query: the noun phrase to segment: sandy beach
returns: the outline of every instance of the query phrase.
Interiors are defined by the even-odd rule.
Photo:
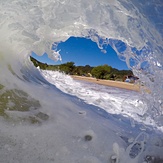
[[[94,83],[103,85],[108,86],[119,88],[130,90],[136,91],[140,91],[140,86],[136,84],[134,84],[123,82],[118,81],[106,80],[96,79],[91,77],[87,77],[79,76],[72,75],[71,77],[76,80],[81,80]]]

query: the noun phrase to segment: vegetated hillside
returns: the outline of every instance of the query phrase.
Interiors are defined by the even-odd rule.
[[[132,71],[130,70],[120,70],[113,68],[112,67],[107,65],[107,64],[94,67],[89,66],[91,65],[79,66],[75,66],[75,63],[73,62],[68,62],[63,64],[57,65],[49,65],[45,63],[40,62],[34,58],[32,57],[30,57],[31,60],[36,67],[41,67],[39,68],[45,70],[60,71],[70,75],[88,76],[92,76],[97,78],[98,79],[102,79],[115,80],[122,81],[124,80],[124,76],[129,75],[133,75]]]

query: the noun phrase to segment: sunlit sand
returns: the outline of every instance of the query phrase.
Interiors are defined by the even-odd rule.
[[[123,82],[117,81],[108,80],[96,79],[91,77],[75,76],[74,75],[72,76],[71,77],[76,80],[81,80],[85,81],[99,84],[107,86],[115,87],[124,89],[136,91],[140,91],[140,86],[139,84],[135,84]]]

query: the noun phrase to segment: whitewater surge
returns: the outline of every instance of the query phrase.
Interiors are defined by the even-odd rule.
[[[76,96],[80,99],[81,99],[87,103],[90,104],[97,106],[112,114],[122,114],[125,116],[130,117],[139,122],[142,122],[149,125],[153,125],[150,127],[155,127],[157,126],[152,119],[141,119],[146,111],[147,111],[147,104],[144,103],[140,97],[140,93],[138,92],[125,90],[125,89],[114,88],[91,83],[91,84],[86,82],[78,81],[73,80],[70,76],[60,72],[56,71],[50,71],[40,70],[41,73],[45,79],[57,87],[57,88],[66,93],[69,94]]]
[[[163,107],[163,61],[162,56],[163,30],[163,5],[161,0],[149,0],[145,2],[140,0],[126,1],[128,0],[88,0],[31,0],[27,1],[19,0],[10,0],[6,1],[0,0],[0,106],[0,162],[4,163],[8,162],[39,163],[66,163],[123,163],[162,162],[163,145],[162,132],[155,126],[162,127],[163,123],[162,113]],[[61,59],[57,45],[62,41],[66,41],[70,36],[79,37],[84,37],[97,43],[98,47],[104,51],[106,46],[110,44],[122,60],[126,61],[127,64],[151,92],[141,91],[140,103],[124,102],[123,108],[112,100],[109,105],[100,98],[101,104],[98,105],[100,100],[89,97],[90,105],[83,96],[82,91],[82,85],[78,85],[81,90],[76,94],[69,88],[70,95],[64,93],[44,78],[40,72],[34,66],[30,61],[30,56],[32,51],[41,56],[45,51],[51,59],[56,60]],[[124,114],[131,107],[135,107],[135,104],[137,109],[142,111],[141,115],[143,123],[131,123],[133,118],[136,113]],[[102,93],[107,99],[109,92]],[[119,114],[114,114],[113,110],[117,111]],[[149,119],[149,125],[143,122],[148,122]]]
[[[49,71],[41,70],[39,69],[44,78],[51,83],[57,87],[57,88],[66,93],[69,94],[76,96],[80,99],[84,100],[86,103],[95,105],[103,109],[109,113],[114,114],[121,114],[125,116],[129,117],[134,120],[131,120],[131,124],[134,125],[134,121],[142,123],[158,129],[159,130],[163,131],[163,127],[158,125],[155,122],[151,117],[143,117],[147,110],[148,110],[146,102],[141,98],[141,96],[140,92],[131,91],[123,89],[109,87],[91,83],[91,84],[86,82],[73,80],[70,76],[65,74],[58,71]]]

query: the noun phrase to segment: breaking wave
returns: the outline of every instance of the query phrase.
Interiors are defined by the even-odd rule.
[[[141,96],[142,100],[147,109],[142,118],[150,118],[161,128],[163,124],[162,109],[163,111],[163,61],[162,57],[163,51],[162,47],[163,39],[163,5],[161,0],[151,0],[144,2],[139,0],[135,1],[120,0],[116,1],[110,0],[103,0],[99,1],[95,0],[31,0],[27,1],[19,0],[0,0],[0,94],[1,98],[0,103],[0,156],[2,162],[41,162],[77,162],[81,163],[88,162],[96,163],[105,162],[128,162],[133,163],[145,161],[147,162],[161,159],[163,148],[163,141],[159,136],[163,133],[144,127],[143,132],[140,124],[133,128],[124,126],[128,123],[128,119],[123,117],[123,113],[119,114],[119,119],[123,119],[123,123],[118,121],[116,116],[112,116],[104,112],[97,107],[85,103],[72,96],[64,94],[58,89],[43,78],[41,74],[33,65],[30,61],[29,57],[32,51],[41,56],[45,51],[51,59],[56,60],[61,58],[56,46],[62,41],[66,41],[70,36],[80,37],[84,37],[97,43],[98,47],[103,51],[108,44],[110,44],[122,60],[126,61],[127,64],[140,79],[150,91],[147,92],[142,89]]]

